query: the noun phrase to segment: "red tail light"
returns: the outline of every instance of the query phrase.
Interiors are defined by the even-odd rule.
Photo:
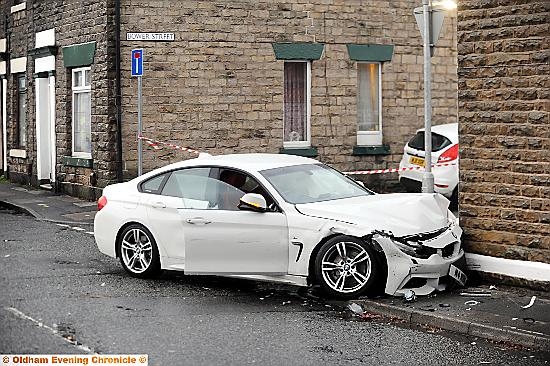
[[[105,196],[101,196],[98,201],[97,203],[98,211],[99,211],[106,206],[107,202],[107,198]]]
[[[441,154],[438,160],[438,163],[444,163],[452,161],[457,159],[459,154],[459,146],[460,145],[456,144],[447,149],[443,154]]]

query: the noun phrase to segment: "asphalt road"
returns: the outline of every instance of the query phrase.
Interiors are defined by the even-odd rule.
[[[5,210],[0,211],[0,354],[44,353],[58,353],[149,354],[150,365],[342,365],[346,364],[465,365],[491,363],[497,365],[529,365],[546,364],[536,354],[499,348],[499,346],[437,333],[415,331],[390,323],[357,321],[343,307],[343,303],[322,301],[294,287],[216,277],[186,276],[172,271],[155,280],[141,280],[130,277],[123,272],[118,262],[99,253],[91,235],[74,229],[40,221]]]

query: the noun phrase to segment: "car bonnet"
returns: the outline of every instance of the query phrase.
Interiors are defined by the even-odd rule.
[[[367,231],[378,230],[388,231],[398,236],[434,231],[448,225],[448,220],[447,216],[449,201],[439,194],[385,194],[355,197],[351,198],[296,205],[297,210],[304,215],[350,223],[364,227]]]

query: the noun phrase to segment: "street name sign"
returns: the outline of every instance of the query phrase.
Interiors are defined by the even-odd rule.
[[[170,33],[162,32],[158,33],[142,32],[130,32],[126,34],[126,40],[131,41],[174,41],[175,37],[174,33]]]

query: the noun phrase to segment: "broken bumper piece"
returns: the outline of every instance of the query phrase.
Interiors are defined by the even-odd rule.
[[[464,268],[463,264],[464,252],[461,247],[460,238],[462,231],[458,225],[451,225],[435,232],[401,237],[395,237],[390,234],[381,232],[374,235],[372,239],[381,246],[386,257],[388,268],[388,274],[385,291],[389,295],[402,295],[408,290],[412,290],[417,295],[427,295],[436,290],[441,291],[445,289],[449,281],[455,281],[448,275],[453,263],[456,268]],[[458,274],[453,267],[453,275]]]

